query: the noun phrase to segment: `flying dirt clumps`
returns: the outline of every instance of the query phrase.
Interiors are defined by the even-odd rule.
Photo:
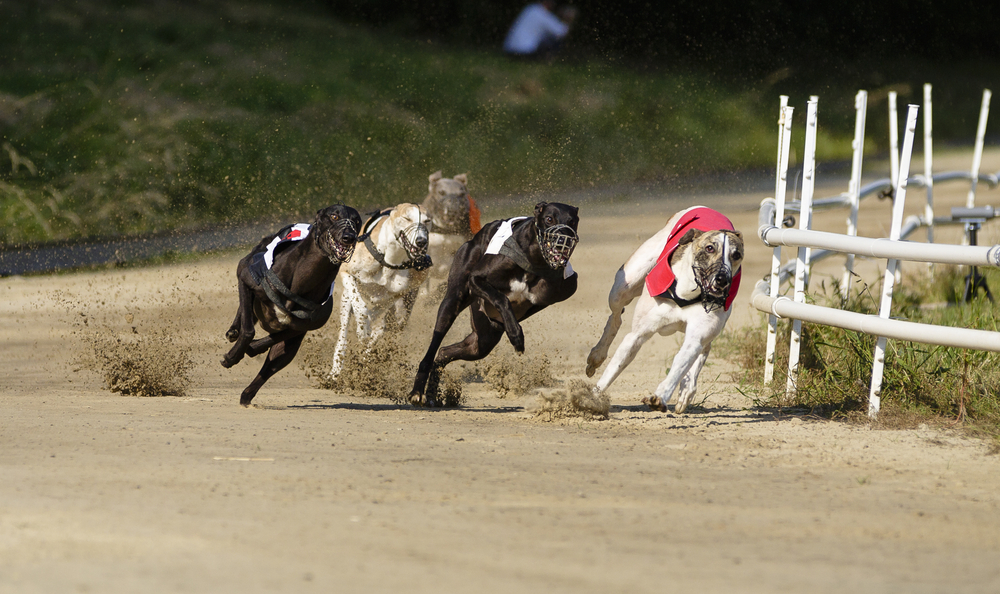
[[[502,350],[498,349],[490,356],[478,363],[476,367],[480,375],[492,388],[496,390],[501,398],[511,395],[522,396],[539,387],[550,387],[556,385],[556,381],[552,375],[550,362],[547,356],[543,354],[531,358],[526,354],[517,354],[511,349]]]
[[[145,397],[166,396],[182,396],[190,380],[188,374],[194,364],[185,350],[174,343],[172,337],[165,333],[140,333],[134,326],[130,333],[118,333],[110,330],[96,331],[88,339],[93,352],[93,359],[88,362],[91,368],[102,376],[108,389],[125,395]]]
[[[534,410],[536,416],[552,420],[557,418],[580,417],[588,419],[608,419],[610,408],[610,397],[605,393],[595,394],[589,385],[583,380],[571,380],[568,387],[549,390],[540,391],[537,406]]]
[[[388,399],[396,404],[408,404],[416,363],[410,361],[411,353],[399,343],[399,335],[387,333],[368,350],[358,346],[354,340],[346,353],[340,375],[334,379],[329,376],[332,348],[319,350],[312,344],[308,345],[303,362],[307,375],[315,379],[321,388],[347,392],[367,397]],[[446,369],[441,377],[440,387],[443,404],[449,407],[460,406],[462,399],[461,383]]]

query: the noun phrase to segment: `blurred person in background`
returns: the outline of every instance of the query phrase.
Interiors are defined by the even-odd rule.
[[[577,9],[572,6],[565,6],[555,11],[555,0],[542,0],[544,1],[527,5],[511,25],[503,45],[504,53],[514,57],[545,60],[551,60],[559,49],[577,15]]]

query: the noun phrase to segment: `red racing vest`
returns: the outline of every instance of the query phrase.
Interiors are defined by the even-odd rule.
[[[662,296],[673,288],[676,282],[676,278],[669,264],[670,258],[678,246],[679,241],[689,229],[695,229],[703,231],[724,230],[735,230],[734,226],[727,217],[712,209],[700,206],[690,208],[681,215],[680,220],[676,223],[669,236],[667,242],[656,263],[646,278],[646,287],[651,296]],[[738,291],[742,272],[741,268],[733,277],[729,292],[725,302],[725,310],[729,310]]]

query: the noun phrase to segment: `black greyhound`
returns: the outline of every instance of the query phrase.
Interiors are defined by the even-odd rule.
[[[227,339],[235,344],[222,360],[222,365],[227,368],[232,367],[246,355],[255,356],[268,350],[268,355],[259,373],[241,394],[240,403],[247,407],[266,381],[293,360],[307,331],[318,329],[325,324],[331,313],[333,284],[342,263],[351,259],[358,239],[361,217],[354,207],[335,205],[319,210],[312,225],[292,225],[284,228],[276,234],[263,238],[237,266],[239,306],[234,322],[226,334]],[[254,327],[257,322],[270,335],[254,341]]]
[[[516,352],[524,352],[524,335],[519,322],[551,305],[569,299],[577,289],[577,276],[568,262],[577,242],[578,208],[566,204],[541,202],[535,206],[534,216],[489,223],[457,250],[448,276],[446,293],[439,307],[430,345],[419,366],[410,396],[411,404],[436,406],[441,370],[453,360],[478,360],[489,354],[506,333]],[[470,309],[472,332],[462,341],[439,349],[445,336],[460,313],[466,308]]]

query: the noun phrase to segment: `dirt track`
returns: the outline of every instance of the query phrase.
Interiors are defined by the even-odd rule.
[[[659,382],[677,341],[653,339],[614,386],[610,420],[545,420],[532,414],[537,395],[499,397],[487,383],[469,383],[463,408],[431,412],[316,387],[298,360],[266,385],[250,410],[238,406],[238,395],[260,365],[254,360],[225,371],[218,363],[236,304],[233,274],[238,254],[167,267],[0,280],[0,407],[0,592],[256,592],[260,591],[413,592],[995,592],[1000,590],[1000,459],[983,443],[933,429],[886,431],[753,410],[729,378],[730,365],[714,356],[702,375],[703,408],[682,416],[645,411],[638,400]],[[582,276],[579,294],[525,323],[529,357],[546,352],[557,381],[583,379],[584,361],[606,318],[606,294],[616,269],[632,250],[680,207],[700,202],[728,212],[748,239],[744,283],[731,326],[755,322],[746,297],[769,265],[770,253],[756,238],[756,207],[762,195],[703,195],[607,206],[584,205],[575,268]],[[192,380],[184,397],[134,398],[106,391],[101,376],[86,368],[87,338],[109,329],[129,333],[132,325],[141,337],[163,326],[191,347]],[[422,301],[407,336],[414,364],[427,344],[433,305]],[[861,232],[876,233],[888,222],[888,204],[872,201]],[[332,352],[336,321],[309,342],[313,352]],[[964,200],[965,191],[940,189],[939,202]],[[817,226],[841,227],[843,213],[820,217]],[[913,193],[908,211],[917,212],[922,193]],[[997,242],[996,231],[983,231],[980,242]],[[997,163],[984,160],[984,170],[997,171]]]

